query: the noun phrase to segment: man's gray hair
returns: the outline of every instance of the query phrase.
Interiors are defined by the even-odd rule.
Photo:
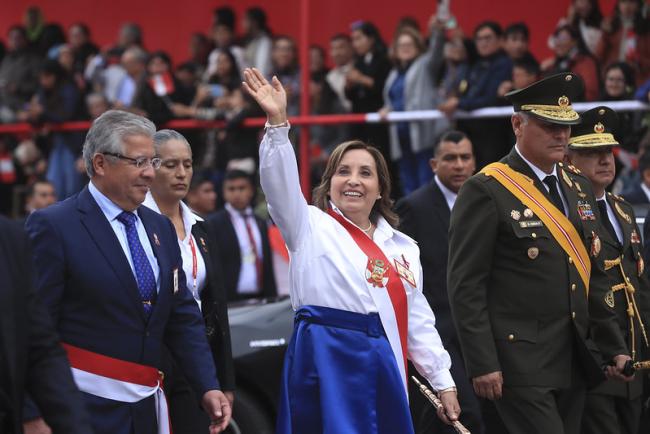
[[[520,112],[516,112],[515,114],[520,117],[522,125],[523,124],[527,124],[530,118],[530,115],[527,113],[523,111],[518,111]]]
[[[192,150],[190,145],[186,138],[182,134],[175,130],[168,129],[164,129],[156,132],[153,137],[155,151],[158,156],[160,153],[160,148],[167,142],[171,140],[177,140],[185,144],[189,150],[192,155]]]
[[[125,50],[123,54],[123,58],[131,56],[132,57],[139,62],[143,64],[147,63],[149,59],[148,53],[143,49],[139,47],[135,46],[129,48]]]
[[[154,123],[146,118],[129,112],[118,110],[109,110],[97,118],[92,124],[90,129],[87,134],[83,147],[83,158],[88,176],[92,178],[95,174],[92,162],[93,158],[96,154],[106,152],[124,154],[123,142],[125,137],[136,135],[143,135],[152,138],[156,130]]]

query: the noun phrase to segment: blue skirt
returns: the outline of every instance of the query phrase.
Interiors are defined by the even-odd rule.
[[[304,306],[296,312],[294,332],[285,357],[277,429],[277,434],[413,434],[413,428],[407,398],[393,352],[384,331],[378,313],[368,315],[324,307]]]

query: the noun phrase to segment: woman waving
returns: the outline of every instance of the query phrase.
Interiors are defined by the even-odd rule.
[[[308,205],[300,189],[295,153],[288,137],[289,126],[286,114],[286,94],[275,76],[270,84],[257,70],[246,69],[244,86],[267,114],[268,120],[260,149],[260,177],[271,215],[282,233],[290,254],[290,294],[296,314],[294,333],[287,352],[283,377],[278,433],[413,433],[407,398],[406,359],[410,359],[439,395],[445,407],[438,415],[445,421],[456,420],[460,412],[453,380],[449,372],[450,360],[435,328],[435,319],[422,293],[422,274],[417,246],[410,238],[394,229],[398,217],[391,211],[390,184],[386,162],[377,150],[360,141],[340,143],[331,155],[320,185],[314,190],[314,206]]]

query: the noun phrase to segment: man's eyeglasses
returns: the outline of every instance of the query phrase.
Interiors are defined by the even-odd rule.
[[[157,157],[151,158],[145,157],[131,158],[118,153],[103,152],[103,154],[117,158],[121,160],[127,161],[139,169],[143,169],[152,166],[156,170],[160,168],[163,160]]]

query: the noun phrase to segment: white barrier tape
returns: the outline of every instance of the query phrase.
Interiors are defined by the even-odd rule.
[[[390,112],[385,119],[382,119],[378,113],[370,113],[366,114],[366,121],[369,123],[408,121],[429,120],[441,119],[447,116],[439,110],[420,110],[418,111]],[[583,112],[595,107],[603,105],[607,106],[617,111],[643,111],[650,110],[650,105],[645,103],[633,100],[626,101],[588,102],[576,103],[572,104],[573,108],[579,112]],[[501,107],[488,107],[470,111],[457,111],[452,118],[456,119],[474,119],[504,117],[510,117],[513,113],[513,108],[509,106]]]

